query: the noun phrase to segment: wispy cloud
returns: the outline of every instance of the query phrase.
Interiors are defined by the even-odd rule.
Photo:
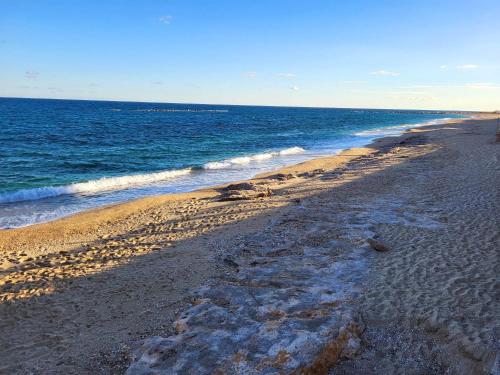
[[[475,82],[471,83],[467,83],[458,85],[420,85],[404,86],[399,88],[403,90],[409,89],[411,90],[414,89],[423,89],[446,90],[465,89],[488,90],[496,90],[500,89],[500,84],[488,82]]]
[[[257,76],[257,72],[255,71],[245,71],[247,72],[243,72],[243,75],[248,78],[255,78]]]
[[[372,75],[385,76],[390,76],[395,77],[400,75],[400,73],[398,72],[389,71],[385,70],[379,70],[377,71],[371,72]]]
[[[163,85],[163,82],[161,81],[154,81],[153,84],[158,85]]]
[[[479,82],[477,83],[469,83],[463,86],[463,87],[472,89],[483,90],[490,90],[495,89],[493,90],[500,89],[500,85],[487,82]]]
[[[293,91],[298,91],[301,89],[297,86],[293,85],[294,86],[290,86],[289,89]]]
[[[292,73],[277,73],[276,75],[279,77],[288,78],[292,78],[296,77],[296,75]]]
[[[454,68],[458,70],[471,70],[479,68],[479,66],[475,64],[468,64],[458,65],[454,67],[452,66],[450,67],[449,65],[445,64],[444,64],[439,67],[441,71],[442,70],[449,70],[450,68],[452,69]]]
[[[167,16],[163,16],[159,18],[159,21],[164,24],[167,25],[169,25],[171,22],[173,18],[171,15],[165,15]]]
[[[38,78],[39,74],[39,72],[32,70],[30,70],[25,72],[25,78],[34,80]]]
[[[364,80],[344,80],[346,81],[342,81],[341,83],[346,84],[362,84],[368,82]]]
[[[425,85],[417,85],[403,86],[398,88],[405,90],[410,89],[410,90],[417,89],[423,89],[434,88],[438,86],[433,85],[429,85],[423,84]]]
[[[480,66],[473,64],[466,64],[462,65],[456,66],[457,69],[464,70],[469,70],[476,69]]]

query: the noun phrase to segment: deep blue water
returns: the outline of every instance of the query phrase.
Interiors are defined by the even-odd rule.
[[[147,195],[191,190],[204,186],[250,177],[259,172],[333,153],[345,148],[365,144],[377,137],[399,133],[410,125],[459,116],[442,112],[343,109],[332,109],[144,103],[0,98],[0,228],[20,226],[49,220],[96,206],[128,200]]]

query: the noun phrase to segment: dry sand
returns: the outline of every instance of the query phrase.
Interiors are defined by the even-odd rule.
[[[495,143],[497,120],[484,114],[483,118],[415,129],[402,136],[380,140],[369,147],[349,150],[338,156],[318,159],[254,178],[254,190],[229,192],[216,188],[185,194],[149,198],[83,213],[49,223],[0,232],[0,373],[123,373],[130,361],[131,347],[137,348],[137,340],[153,336],[166,337],[175,333],[172,325],[178,313],[192,306],[191,291],[234,275],[235,250],[250,238],[263,244],[285,238],[302,248],[342,241],[352,250],[368,248],[365,241],[368,236],[378,235],[391,247],[389,253],[367,252],[369,274],[361,281],[363,291],[349,302],[359,313],[362,343],[357,353],[330,370],[332,374],[443,373],[490,373],[498,360],[499,270],[500,233],[499,228],[500,144]]]

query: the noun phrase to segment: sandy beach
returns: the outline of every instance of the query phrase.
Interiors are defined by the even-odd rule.
[[[498,372],[500,235],[500,162],[500,143],[496,142],[499,115],[479,114],[473,120],[452,120],[446,124],[415,128],[398,137],[380,139],[366,147],[347,150],[335,156],[313,160],[258,176],[251,180],[187,193],[152,197],[86,212],[43,224],[0,232],[0,374],[112,374],[167,373],[168,366],[176,366],[181,373],[230,373],[289,372],[345,374],[486,374]],[[389,251],[375,251],[368,238],[387,247]]]

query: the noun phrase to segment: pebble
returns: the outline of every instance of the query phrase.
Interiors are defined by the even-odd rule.
[[[379,252],[386,252],[391,250],[391,248],[381,240],[372,238],[368,238],[367,241],[371,248]]]

